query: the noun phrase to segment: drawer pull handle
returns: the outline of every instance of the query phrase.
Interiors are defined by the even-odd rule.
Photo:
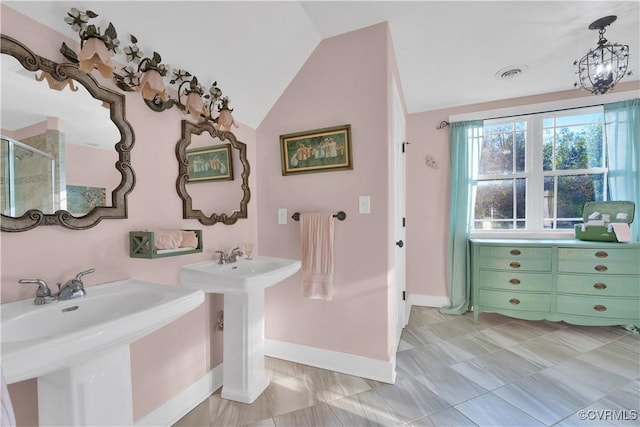
[[[597,283],[592,286],[596,289],[601,290],[608,288],[606,287],[608,286],[604,283]]]
[[[608,257],[608,253],[604,251],[599,251],[595,253],[595,256],[599,258],[604,258]]]
[[[516,278],[513,278],[509,280],[509,283],[513,285],[517,285],[521,283],[521,281],[520,280]]]
[[[593,268],[596,270],[600,272],[603,272],[608,270],[608,268],[604,265],[597,265]]]
[[[522,265],[518,262],[512,262],[508,265],[510,265],[510,267],[515,268],[520,268],[521,266]]]
[[[602,305],[595,305],[594,308],[595,311],[601,312],[606,311],[606,306]]]
[[[520,300],[516,298],[513,298],[509,300],[509,303],[513,305],[517,305],[520,304]]]
[[[516,256],[521,255],[521,251],[517,249],[514,249],[510,251],[510,254]]]

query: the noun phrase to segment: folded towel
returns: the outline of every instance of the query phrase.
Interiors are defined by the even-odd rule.
[[[182,231],[182,240],[180,244],[180,248],[197,248],[198,244],[198,239],[196,233],[193,231]]]
[[[183,238],[182,231],[180,230],[171,230],[158,229],[154,230],[149,230],[154,232],[155,242],[155,246],[157,250],[172,249],[179,248]]]
[[[631,233],[630,226],[626,223],[612,223],[614,233],[615,231],[616,238],[618,242],[631,242]]]
[[[5,378],[2,372],[2,385],[0,397],[1,405],[2,406],[1,421],[0,425],[4,427],[7,426],[16,426],[16,422],[14,412],[12,405]]]
[[[160,229],[146,231],[153,231],[155,239],[155,248],[158,250],[163,250],[183,248],[197,248],[198,244],[197,234],[193,231]]]
[[[300,215],[302,246],[302,268],[301,266],[303,296],[312,299],[331,300],[333,296],[333,273],[334,269],[333,254],[334,219],[332,213],[304,213]]]

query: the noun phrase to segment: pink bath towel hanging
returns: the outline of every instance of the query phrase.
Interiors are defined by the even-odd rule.
[[[334,229],[334,219],[332,213],[304,213],[300,215],[302,246],[302,268],[301,266],[303,296],[311,299],[332,300],[333,294],[333,274],[334,268],[333,251]]]

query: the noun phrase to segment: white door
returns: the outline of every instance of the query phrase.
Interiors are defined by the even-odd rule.
[[[394,79],[392,79],[392,115],[392,172],[391,170],[393,197],[392,195],[393,209],[394,249],[394,286],[392,291],[394,301],[392,303],[395,307],[395,315],[394,336],[394,341],[396,348],[400,341],[401,334],[407,320],[406,305],[406,247],[405,243],[406,233],[406,165],[405,153],[407,145],[405,138],[405,121],[399,93]]]

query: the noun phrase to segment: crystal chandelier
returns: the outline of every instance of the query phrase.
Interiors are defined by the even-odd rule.
[[[628,45],[623,45],[616,43],[610,43],[604,38],[605,28],[616,20],[617,16],[613,15],[598,19],[589,25],[589,30],[599,30],[599,38],[597,46],[589,51],[584,57],[574,62],[574,66],[578,66],[576,72],[579,81],[574,84],[575,88],[579,86],[595,94],[604,94],[614,87],[625,75],[629,75],[632,73],[628,69],[629,49]]]

